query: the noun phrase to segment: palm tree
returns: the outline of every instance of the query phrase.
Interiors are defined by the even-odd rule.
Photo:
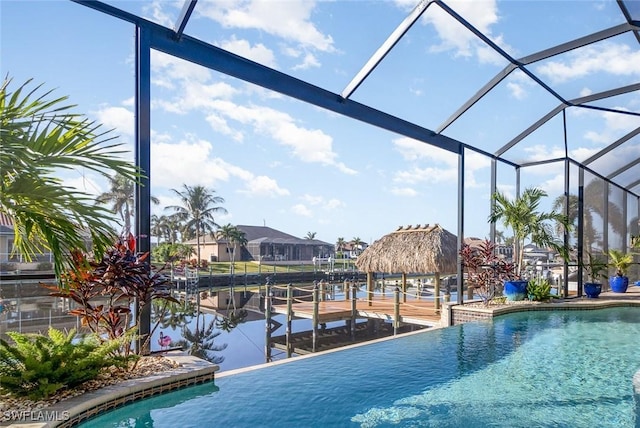
[[[110,225],[114,215],[107,210],[94,204],[94,198],[87,193],[64,185],[58,174],[60,170],[91,170],[107,177],[115,172],[134,182],[140,177],[136,168],[132,163],[125,160],[126,151],[121,143],[114,142],[115,137],[108,131],[101,131],[99,125],[72,111],[73,105],[66,104],[67,97],[51,98],[52,90],[39,94],[42,84],[30,89],[31,78],[12,92],[10,88],[12,78],[6,77],[0,87],[0,174],[0,212],[12,218],[14,226],[14,249],[29,261],[44,249],[53,253],[56,273],[60,274],[67,266],[72,266],[70,255],[73,250],[87,250],[86,239],[90,234],[95,253],[100,254],[113,244],[116,234]]]
[[[359,255],[360,248],[362,244],[362,242],[360,238],[358,237],[354,237],[351,242],[353,251],[355,251],[356,256]]]
[[[611,230],[619,234],[624,233],[624,225],[625,223],[621,209],[617,204],[610,202],[605,208],[604,201],[604,189],[605,183],[601,180],[593,180],[585,187],[584,196],[584,210],[583,247],[587,253],[593,251],[592,245],[596,243],[599,235],[594,225],[594,214],[601,218],[605,218],[605,212],[606,212]],[[577,195],[570,194],[568,198],[569,202],[568,218],[569,222],[577,233],[579,199]],[[561,195],[554,200],[553,209],[565,212],[566,200],[565,196]],[[562,232],[562,226],[556,226],[558,232]],[[577,240],[577,236],[573,238]]]
[[[133,206],[134,208],[134,186],[135,182],[119,173],[109,178],[110,184],[110,190],[101,194],[96,199],[96,204],[112,204],[111,209],[113,212],[119,214],[124,223],[124,236],[127,236],[131,230],[131,219],[134,215]],[[150,198],[152,203],[159,204],[158,198],[151,196]]]
[[[336,251],[338,252],[342,252],[346,244],[346,242],[344,238],[343,237],[339,237],[336,242]]]
[[[161,216],[161,220],[163,232],[163,239],[173,244],[177,243],[178,239],[178,234],[183,228],[180,221],[175,214],[173,215],[165,216]]]
[[[155,214],[151,216],[150,223],[150,229],[151,237],[156,236],[157,238],[157,243],[160,244],[164,235],[164,223],[167,216],[159,216]]]
[[[228,254],[230,254],[231,265],[230,266],[230,274],[233,274],[234,269],[235,257],[235,248],[237,244],[240,248],[248,243],[244,232],[237,228],[237,226],[232,226],[230,223],[221,227],[216,234],[216,238],[225,241],[226,249]]]
[[[553,232],[553,227],[548,222],[555,224],[562,224],[565,229],[569,229],[568,217],[563,214],[553,211],[549,213],[538,211],[540,200],[548,194],[539,188],[527,188],[520,196],[511,201],[504,194],[497,192],[492,195],[494,201],[489,218],[489,222],[494,223],[501,220],[504,225],[512,229],[514,236],[514,254],[516,258],[517,274],[521,275],[523,271],[524,249],[524,242],[527,237],[535,244],[542,247],[551,247],[567,261],[569,257],[568,250],[563,244],[558,242]]]
[[[315,239],[316,233],[317,232],[311,232],[309,231],[305,237],[305,239],[310,240],[311,240]]]
[[[182,231],[189,237],[191,232],[195,235],[197,247],[197,262],[199,267],[200,261],[200,238],[202,230],[209,230],[213,231],[218,226],[214,218],[214,213],[227,213],[226,209],[218,205],[226,202],[222,197],[214,195],[215,191],[200,185],[193,186],[193,187],[183,184],[183,191],[172,189],[175,194],[181,198],[182,206],[169,206],[165,208],[174,210],[176,218],[185,223],[185,229]]]

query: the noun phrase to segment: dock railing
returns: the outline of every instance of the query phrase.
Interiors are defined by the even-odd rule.
[[[270,319],[274,313],[284,314],[286,319],[285,348],[287,357],[291,357],[294,352],[292,322],[294,318],[305,318],[311,320],[311,352],[317,352],[321,326],[323,332],[327,322],[346,320],[346,324],[351,340],[355,342],[357,329],[356,318],[364,318],[390,321],[393,327],[393,334],[397,335],[401,326],[407,323],[426,326],[431,326],[440,321],[435,319],[441,308],[440,300],[447,300],[448,296],[435,295],[432,302],[418,295],[422,290],[412,290],[404,291],[395,286],[393,295],[389,296],[384,288],[379,292],[369,290],[363,296],[358,284],[354,282],[344,286],[344,299],[336,300],[335,285],[319,282],[310,287],[295,286],[291,283],[286,285],[267,285],[266,313],[267,323],[267,341],[272,333]]]

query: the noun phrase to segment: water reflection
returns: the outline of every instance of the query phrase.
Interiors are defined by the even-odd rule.
[[[180,346],[196,355],[219,363],[221,371],[245,367],[265,362],[265,317],[261,309],[264,297],[264,289],[235,287],[235,289],[213,289],[208,293],[181,294],[179,303],[153,303],[152,326],[158,321],[158,326],[153,330],[150,342],[152,351],[163,351],[159,341],[161,333],[172,338],[170,347]],[[6,338],[6,331],[31,332],[46,332],[50,326],[61,329],[75,328],[83,332],[78,317],[68,315],[68,311],[76,307],[75,303],[64,298],[47,296],[46,291],[36,283],[0,284],[0,297],[5,308],[0,313],[0,336]],[[311,320],[297,319],[292,322],[292,333],[308,331],[312,328]],[[286,320],[285,315],[277,315],[272,318],[280,327],[271,332],[272,337],[285,334]],[[345,299],[343,285],[339,283],[326,290],[333,300]],[[271,360],[286,359],[286,353],[273,348]],[[327,328],[343,326],[345,321],[328,323]],[[385,295],[392,296],[393,289],[390,285],[385,291]],[[367,297],[362,287],[358,293],[358,297]],[[296,284],[300,286],[312,284]]]

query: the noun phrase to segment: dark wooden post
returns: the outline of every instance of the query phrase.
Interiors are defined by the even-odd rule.
[[[403,302],[406,302],[407,281],[407,274],[403,272],[402,275],[402,284],[403,298]]]
[[[435,275],[434,297],[434,307],[436,310],[440,309],[440,276],[438,272],[436,272]]]
[[[290,282],[287,286],[287,298],[286,333],[286,353],[288,359],[292,356],[292,345],[291,341],[292,327],[292,312],[293,292],[292,285]]]
[[[394,314],[393,325],[394,335],[396,335],[399,327],[400,311],[400,289],[396,286],[394,293]]]
[[[265,321],[266,319],[265,328],[265,358],[267,363],[271,361],[271,316],[272,292],[271,285],[267,283],[265,286]]]
[[[350,327],[351,341],[355,341],[356,327],[357,305],[357,300],[356,302],[357,295],[357,291],[356,293],[357,287],[355,283],[352,286],[351,310],[351,323]]]
[[[312,352],[316,352],[317,348],[318,325],[319,313],[319,289],[317,283],[313,290],[313,317],[312,321],[313,325],[312,346]]]

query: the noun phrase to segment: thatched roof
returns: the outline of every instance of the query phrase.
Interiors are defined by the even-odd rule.
[[[413,273],[428,273],[432,272],[451,273],[457,271],[457,259],[458,251],[457,236],[442,228],[438,223],[433,225],[399,227],[396,231],[386,235],[373,243],[357,258],[356,265],[360,271],[368,272]]]

